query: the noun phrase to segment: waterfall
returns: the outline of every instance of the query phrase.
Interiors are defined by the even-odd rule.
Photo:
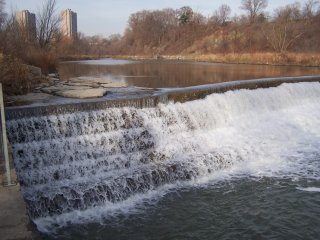
[[[103,109],[16,118],[8,119],[7,126],[9,140],[13,147],[13,155],[18,176],[29,215],[34,219],[42,217],[55,216],[77,210],[81,211],[111,203],[121,202],[137,194],[143,194],[169,184],[192,181],[211,175],[220,170],[240,165],[251,156],[256,157],[258,149],[267,148],[257,143],[238,146],[233,142],[222,146],[219,139],[213,138],[233,122],[247,121],[265,113],[284,111],[296,106],[306,106],[310,103],[320,103],[320,82],[282,84],[277,87],[265,89],[228,91],[220,94],[211,94],[203,99],[180,103],[160,103],[155,106],[146,108],[128,107],[114,107]],[[230,132],[230,138],[234,137]]]

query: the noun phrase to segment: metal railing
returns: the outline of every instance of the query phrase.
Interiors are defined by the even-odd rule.
[[[10,186],[15,185],[12,181],[10,169],[9,157],[8,150],[7,138],[6,131],[5,114],[4,110],[3,93],[2,88],[2,84],[0,83],[0,110],[1,119],[0,117],[1,122],[0,127],[0,154],[1,154],[0,158],[4,160],[5,162],[5,166],[6,176],[7,182],[4,183],[5,186]]]

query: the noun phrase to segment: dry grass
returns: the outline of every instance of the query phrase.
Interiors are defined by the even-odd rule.
[[[40,67],[43,73],[46,73],[55,72],[57,68],[57,56],[53,51],[49,51],[45,50],[31,48],[28,52],[28,55],[26,59],[25,60],[26,63],[35,66]]]
[[[23,64],[21,60],[11,56],[0,57],[0,81],[3,85],[3,90],[6,95],[19,95],[24,94],[33,90],[37,83],[39,83],[42,79],[36,79],[31,76],[28,66]]]
[[[161,55],[159,59],[172,60],[192,61],[205,62],[225,63],[246,64],[251,64],[274,65],[286,65],[290,66],[294,65],[299,66],[307,66],[320,67],[320,53],[288,53],[284,54],[268,52],[263,53],[244,53],[206,54],[192,54],[170,55]],[[155,56],[145,55],[117,55],[112,57],[116,59],[127,59],[140,60],[155,59]]]
[[[278,65],[290,65],[309,66],[313,66],[320,67],[320,53],[285,53],[287,54],[270,53],[266,53],[238,53],[216,54],[209,54],[201,55],[197,54],[191,55],[173,55],[163,56],[164,59],[173,60],[197,61],[206,62],[231,63],[248,64],[255,64]]]

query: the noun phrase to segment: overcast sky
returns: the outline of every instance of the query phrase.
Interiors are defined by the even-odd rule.
[[[239,8],[241,0],[57,0],[57,8],[59,12],[63,9],[69,8],[76,12],[78,17],[78,31],[82,32],[87,35],[101,35],[105,36],[116,33],[122,34],[126,27],[128,18],[131,14],[140,10],[145,9],[149,10],[156,9],[170,8],[177,9],[183,6],[190,6],[193,10],[201,13],[206,16],[211,15],[213,11],[223,4],[228,4],[232,9],[232,14],[240,14],[244,13]],[[5,0],[7,13],[18,10],[27,10],[36,13],[45,0]],[[271,12],[275,8],[296,2],[296,0],[268,0],[269,3],[267,11]],[[304,1],[300,1],[300,3],[304,3]]]

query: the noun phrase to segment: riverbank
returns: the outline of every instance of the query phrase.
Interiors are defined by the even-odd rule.
[[[238,53],[216,54],[189,54],[167,55],[155,54],[157,55],[70,55],[58,58],[56,62],[55,71],[58,72],[58,62],[70,61],[95,60],[106,58],[136,60],[142,61],[147,60],[179,61],[184,62],[206,62],[213,63],[234,64],[257,65],[282,66],[309,67],[313,67],[320,68],[320,53],[290,53],[282,54],[268,52],[264,53]],[[4,92],[10,96],[25,94],[34,91],[35,88],[47,83],[49,78],[42,78],[42,73],[39,67],[32,66],[23,64],[19,59],[4,58],[0,57],[1,66],[0,71],[3,75],[1,82],[3,83]]]
[[[119,59],[142,60],[149,60],[153,59],[186,61],[203,62],[221,63],[232,64],[240,64],[263,65],[288,66],[316,67],[320,67],[320,53],[289,53],[283,54],[267,52],[265,53],[237,53],[215,54],[201,54],[161,55],[122,55],[112,56],[112,58]]]

